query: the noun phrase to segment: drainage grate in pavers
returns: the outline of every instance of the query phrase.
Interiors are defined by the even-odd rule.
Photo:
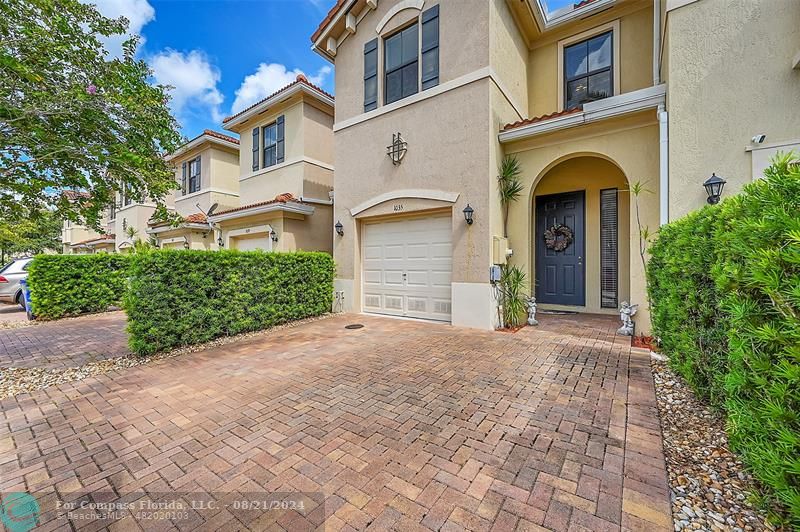
[[[353,330],[356,329],[360,329],[364,327],[364,325],[362,324],[350,324],[345,326],[345,329]]]

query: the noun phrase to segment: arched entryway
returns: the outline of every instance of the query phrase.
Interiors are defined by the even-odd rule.
[[[630,289],[630,201],[626,176],[616,164],[602,157],[586,155],[578,155],[555,163],[541,175],[533,189],[530,205],[532,226],[531,259],[531,278],[535,280],[534,292],[541,307],[588,312],[615,312],[621,301],[629,299]]]

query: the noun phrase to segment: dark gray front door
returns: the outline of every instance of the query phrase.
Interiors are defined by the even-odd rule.
[[[585,305],[585,291],[584,254],[585,244],[584,210],[585,196],[584,191],[566,193],[536,197],[535,241],[536,245],[536,299],[540,303],[581,306]],[[562,224],[572,229],[574,241],[563,251],[550,250],[545,244],[544,231],[558,223]]]

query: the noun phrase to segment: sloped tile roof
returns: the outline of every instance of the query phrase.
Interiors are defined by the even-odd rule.
[[[229,142],[236,144],[239,144],[239,140],[231,136],[208,129],[205,129],[203,134],[207,135]]]
[[[232,120],[242,115],[255,108],[279,94],[298,84],[302,84],[310,88],[331,99],[335,97],[318,86],[311,83],[308,80],[303,74],[298,74],[295,81],[285,86],[259,101],[237,113],[223,119],[223,123],[227,123]]]
[[[503,128],[503,132],[539,122],[563,116],[579,113],[583,110],[581,106],[575,108],[558,112],[554,112],[552,113],[530,118],[507,124]]]
[[[111,240],[115,239],[116,234],[106,234],[90,239],[71,244],[71,246],[76,246],[88,244],[99,241],[104,240]]]
[[[290,193],[284,193],[277,196],[272,200],[246,205],[231,209],[216,212],[211,216],[216,216],[230,213],[237,212],[278,203],[282,203],[285,204],[290,202],[303,203],[298,200]]]
[[[69,200],[72,201],[79,198],[83,198],[87,199],[91,197],[90,193],[84,191],[64,190],[61,194]]]
[[[311,37],[311,41],[314,42],[316,41],[324,29],[333,19],[339,11],[341,9],[342,9],[347,2],[347,0],[337,0],[320,24]]]
[[[200,213],[195,213],[184,217],[184,221],[188,223],[207,223],[207,218],[205,213],[199,212]]]

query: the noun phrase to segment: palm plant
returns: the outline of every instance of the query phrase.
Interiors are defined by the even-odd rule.
[[[519,161],[515,156],[505,156],[502,161],[499,171],[498,180],[499,193],[501,205],[503,209],[503,236],[507,238],[508,215],[510,203],[517,200],[521,194],[524,187],[520,178],[521,168]]]
[[[503,309],[503,319],[505,327],[516,327],[522,324],[526,311],[526,274],[517,266],[508,266],[502,267],[502,272],[499,284],[500,293]]]

